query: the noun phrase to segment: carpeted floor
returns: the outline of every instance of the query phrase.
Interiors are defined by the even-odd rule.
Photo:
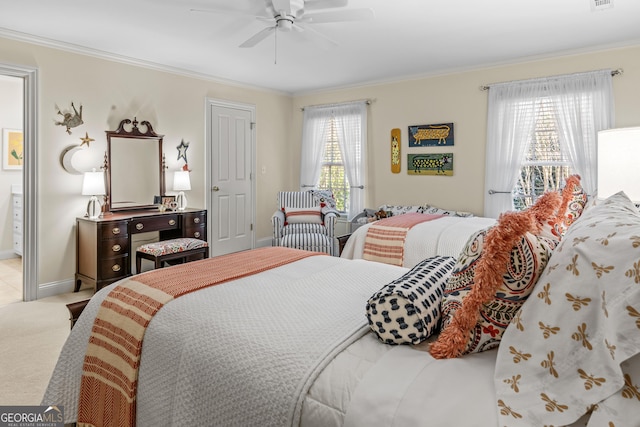
[[[69,313],[65,304],[90,298],[94,291],[90,289],[74,293],[64,294],[30,302],[15,302],[0,307],[0,405],[39,405],[61,349],[70,331]]]

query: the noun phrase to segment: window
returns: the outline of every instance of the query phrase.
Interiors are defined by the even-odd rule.
[[[613,120],[613,94],[611,82],[612,70],[601,70],[591,72],[490,85],[487,124],[487,143],[485,167],[485,187],[488,193],[485,197],[484,216],[496,218],[503,212],[516,209],[523,209],[532,204],[537,196],[548,190],[564,187],[565,177],[574,172],[581,176],[581,184],[588,195],[594,195],[596,188],[597,151],[596,146],[597,132],[611,127]]]
[[[304,191],[311,188],[332,190],[336,201],[337,210],[345,213],[349,219],[363,211],[366,182],[366,138],[367,120],[365,101],[309,107],[304,108],[301,163],[300,168],[300,186]]]
[[[339,145],[335,118],[330,118],[327,123],[328,128],[326,132],[327,138],[324,147],[324,154],[322,158],[321,172],[317,187],[318,189],[329,190],[332,192],[336,201],[336,208],[339,212],[344,213],[348,212],[350,188],[349,182],[346,176],[344,163]]]
[[[513,205],[516,210],[523,210],[535,203],[537,197],[548,191],[561,189],[567,177],[573,173],[568,157],[561,149],[556,121],[553,102],[548,98],[541,98],[535,101],[534,109],[535,115],[535,127],[528,141],[528,146],[517,183],[513,192]]]

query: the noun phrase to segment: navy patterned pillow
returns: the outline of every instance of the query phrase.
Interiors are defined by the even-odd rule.
[[[436,256],[426,259],[418,264],[403,276],[386,285],[369,299],[366,306],[367,317],[371,328],[382,342],[389,344],[418,344],[438,331],[440,327],[441,309],[441,304],[444,288],[456,262],[455,258],[444,256]]]

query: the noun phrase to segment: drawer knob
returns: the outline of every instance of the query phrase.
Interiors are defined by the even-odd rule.
[[[200,236],[200,232],[196,231],[195,233],[194,231],[194,236],[195,238],[199,238]]]
[[[120,271],[121,267],[119,264],[116,264],[112,266],[112,270],[115,272],[116,272]]]
[[[120,234],[120,228],[116,227],[112,229],[112,233],[115,235]]]
[[[117,252],[121,251],[121,245],[117,244],[116,244],[112,246],[112,250],[113,252]]]
[[[144,224],[141,223],[137,223],[136,225],[136,229],[138,230],[142,230],[144,228]]]
[[[177,222],[173,219],[171,219],[170,221],[169,219],[169,224],[170,226],[174,226],[176,223]]]
[[[195,224],[199,224],[201,220],[199,219],[201,218],[195,217],[197,218],[193,218],[195,219],[193,220]]]

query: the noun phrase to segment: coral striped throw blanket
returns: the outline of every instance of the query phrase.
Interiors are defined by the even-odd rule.
[[[395,265],[402,266],[404,257],[404,245],[406,238],[407,232],[414,226],[421,223],[442,217],[444,215],[430,214],[408,213],[380,220],[372,224],[367,231],[363,252],[363,259],[373,261]]]
[[[101,305],[95,319],[84,360],[80,391],[78,426],[135,426],[136,416],[136,397],[138,374],[143,339],[146,328],[154,314],[165,304],[178,297],[197,290],[254,274],[302,259],[319,253],[279,247],[267,247],[184,264],[172,268],[160,269],[125,279],[112,289]]]

